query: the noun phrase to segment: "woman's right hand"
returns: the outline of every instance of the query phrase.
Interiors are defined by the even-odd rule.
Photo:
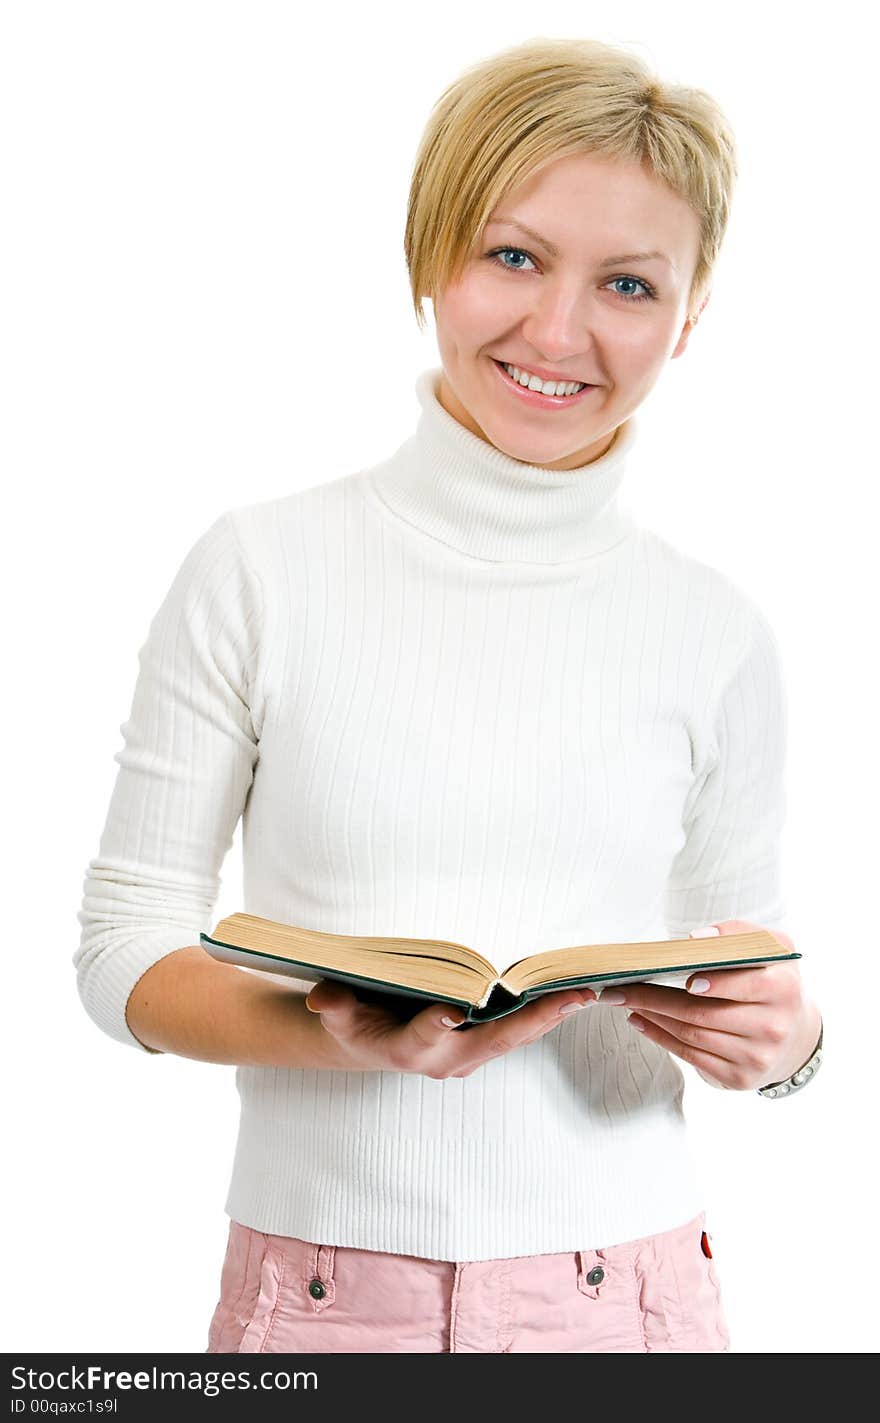
[[[360,1002],[353,990],[333,980],[322,980],[311,989],[305,1000],[307,1008],[319,1014],[323,1030],[332,1036],[349,1070],[383,1070],[423,1074],[434,1079],[469,1076],[485,1062],[536,1040],[565,1020],[560,1010],[566,1007],[579,1008],[597,1000],[591,989],[557,991],[543,995],[504,1017],[456,1032],[456,1025],[466,1020],[460,1009],[447,1004],[433,1003],[405,1023],[381,1006]]]

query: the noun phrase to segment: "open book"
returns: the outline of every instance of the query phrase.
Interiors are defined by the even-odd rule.
[[[462,1009],[468,1022],[488,1021],[507,1015],[537,996],[561,989],[588,985],[594,989],[628,981],[650,981],[682,986],[695,969],[744,967],[800,958],[802,954],[789,951],[766,929],[714,937],[583,945],[546,951],[517,960],[500,972],[476,950],[453,942],[424,939],[348,936],[307,929],[240,912],[220,919],[211,935],[200,933],[200,943],[214,959],[310,981],[332,979],[352,986],[364,1001],[380,1003],[404,1019],[423,1009],[426,1001],[453,1003]]]

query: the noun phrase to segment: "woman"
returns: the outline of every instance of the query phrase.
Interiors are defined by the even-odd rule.
[[[784,705],[776,640],[758,607],[726,578],[637,525],[618,499],[641,405],[669,359],[681,356],[707,298],[735,177],[733,137],[707,94],[658,83],[633,56],[596,42],[540,40],[475,64],[439,99],[413,170],[405,244],[416,312],[432,296],[442,366],[417,378],[418,429],[386,462],[293,495],[225,512],[190,550],[149,632],[100,855],[89,864],[76,960],[83,1003],[108,1034],[139,1049],[236,1064],[242,1123],[226,1207],[231,1226],[208,1352],[725,1351],[730,1343],[682,1112],[683,1059],[717,1087],[748,1091],[787,1079],[813,1055],[822,1023],[793,963],[698,976],[683,989],[652,984],[547,995],[502,1020],[456,1034],[457,1014],[433,1004],[404,1024],[339,985],[274,982],[211,960],[192,939],[211,926],[222,861],[242,813],[247,912],[335,933],[454,939],[499,962],[567,944],[771,928],[783,942],[778,845],[783,817]]]

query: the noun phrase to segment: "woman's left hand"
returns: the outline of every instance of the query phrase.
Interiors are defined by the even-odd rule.
[[[701,1077],[714,1086],[736,1090],[755,1089],[787,1078],[807,1061],[816,1046],[821,1026],[821,1010],[805,996],[797,961],[789,960],[777,964],[737,969],[698,971],[688,979],[685,989],[650,983],[620,984],[599,994],[599,1003],[623,1004],[633,1030],[641,1026],[643,1035],[695,1067]],[[720,935],[747,932],[764,927],[747,921],[731,920],[716,925]],[[796,949],[790,937],[776,929],[769,931],[793,953]]]

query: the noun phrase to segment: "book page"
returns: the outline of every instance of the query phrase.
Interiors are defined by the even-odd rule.
[[[502,976],[502,984],[515,993],[564,979],[610,978],[615,975],[644,978],[655,973],[678,973],[712,963],[717,967],[720,959],[732,966],[733,962],[765,962],[788,956],[788,951],[768,930],[760,929],[718,937],[639,941],[586,945],[559,949],[530,956],[511,965]]]

